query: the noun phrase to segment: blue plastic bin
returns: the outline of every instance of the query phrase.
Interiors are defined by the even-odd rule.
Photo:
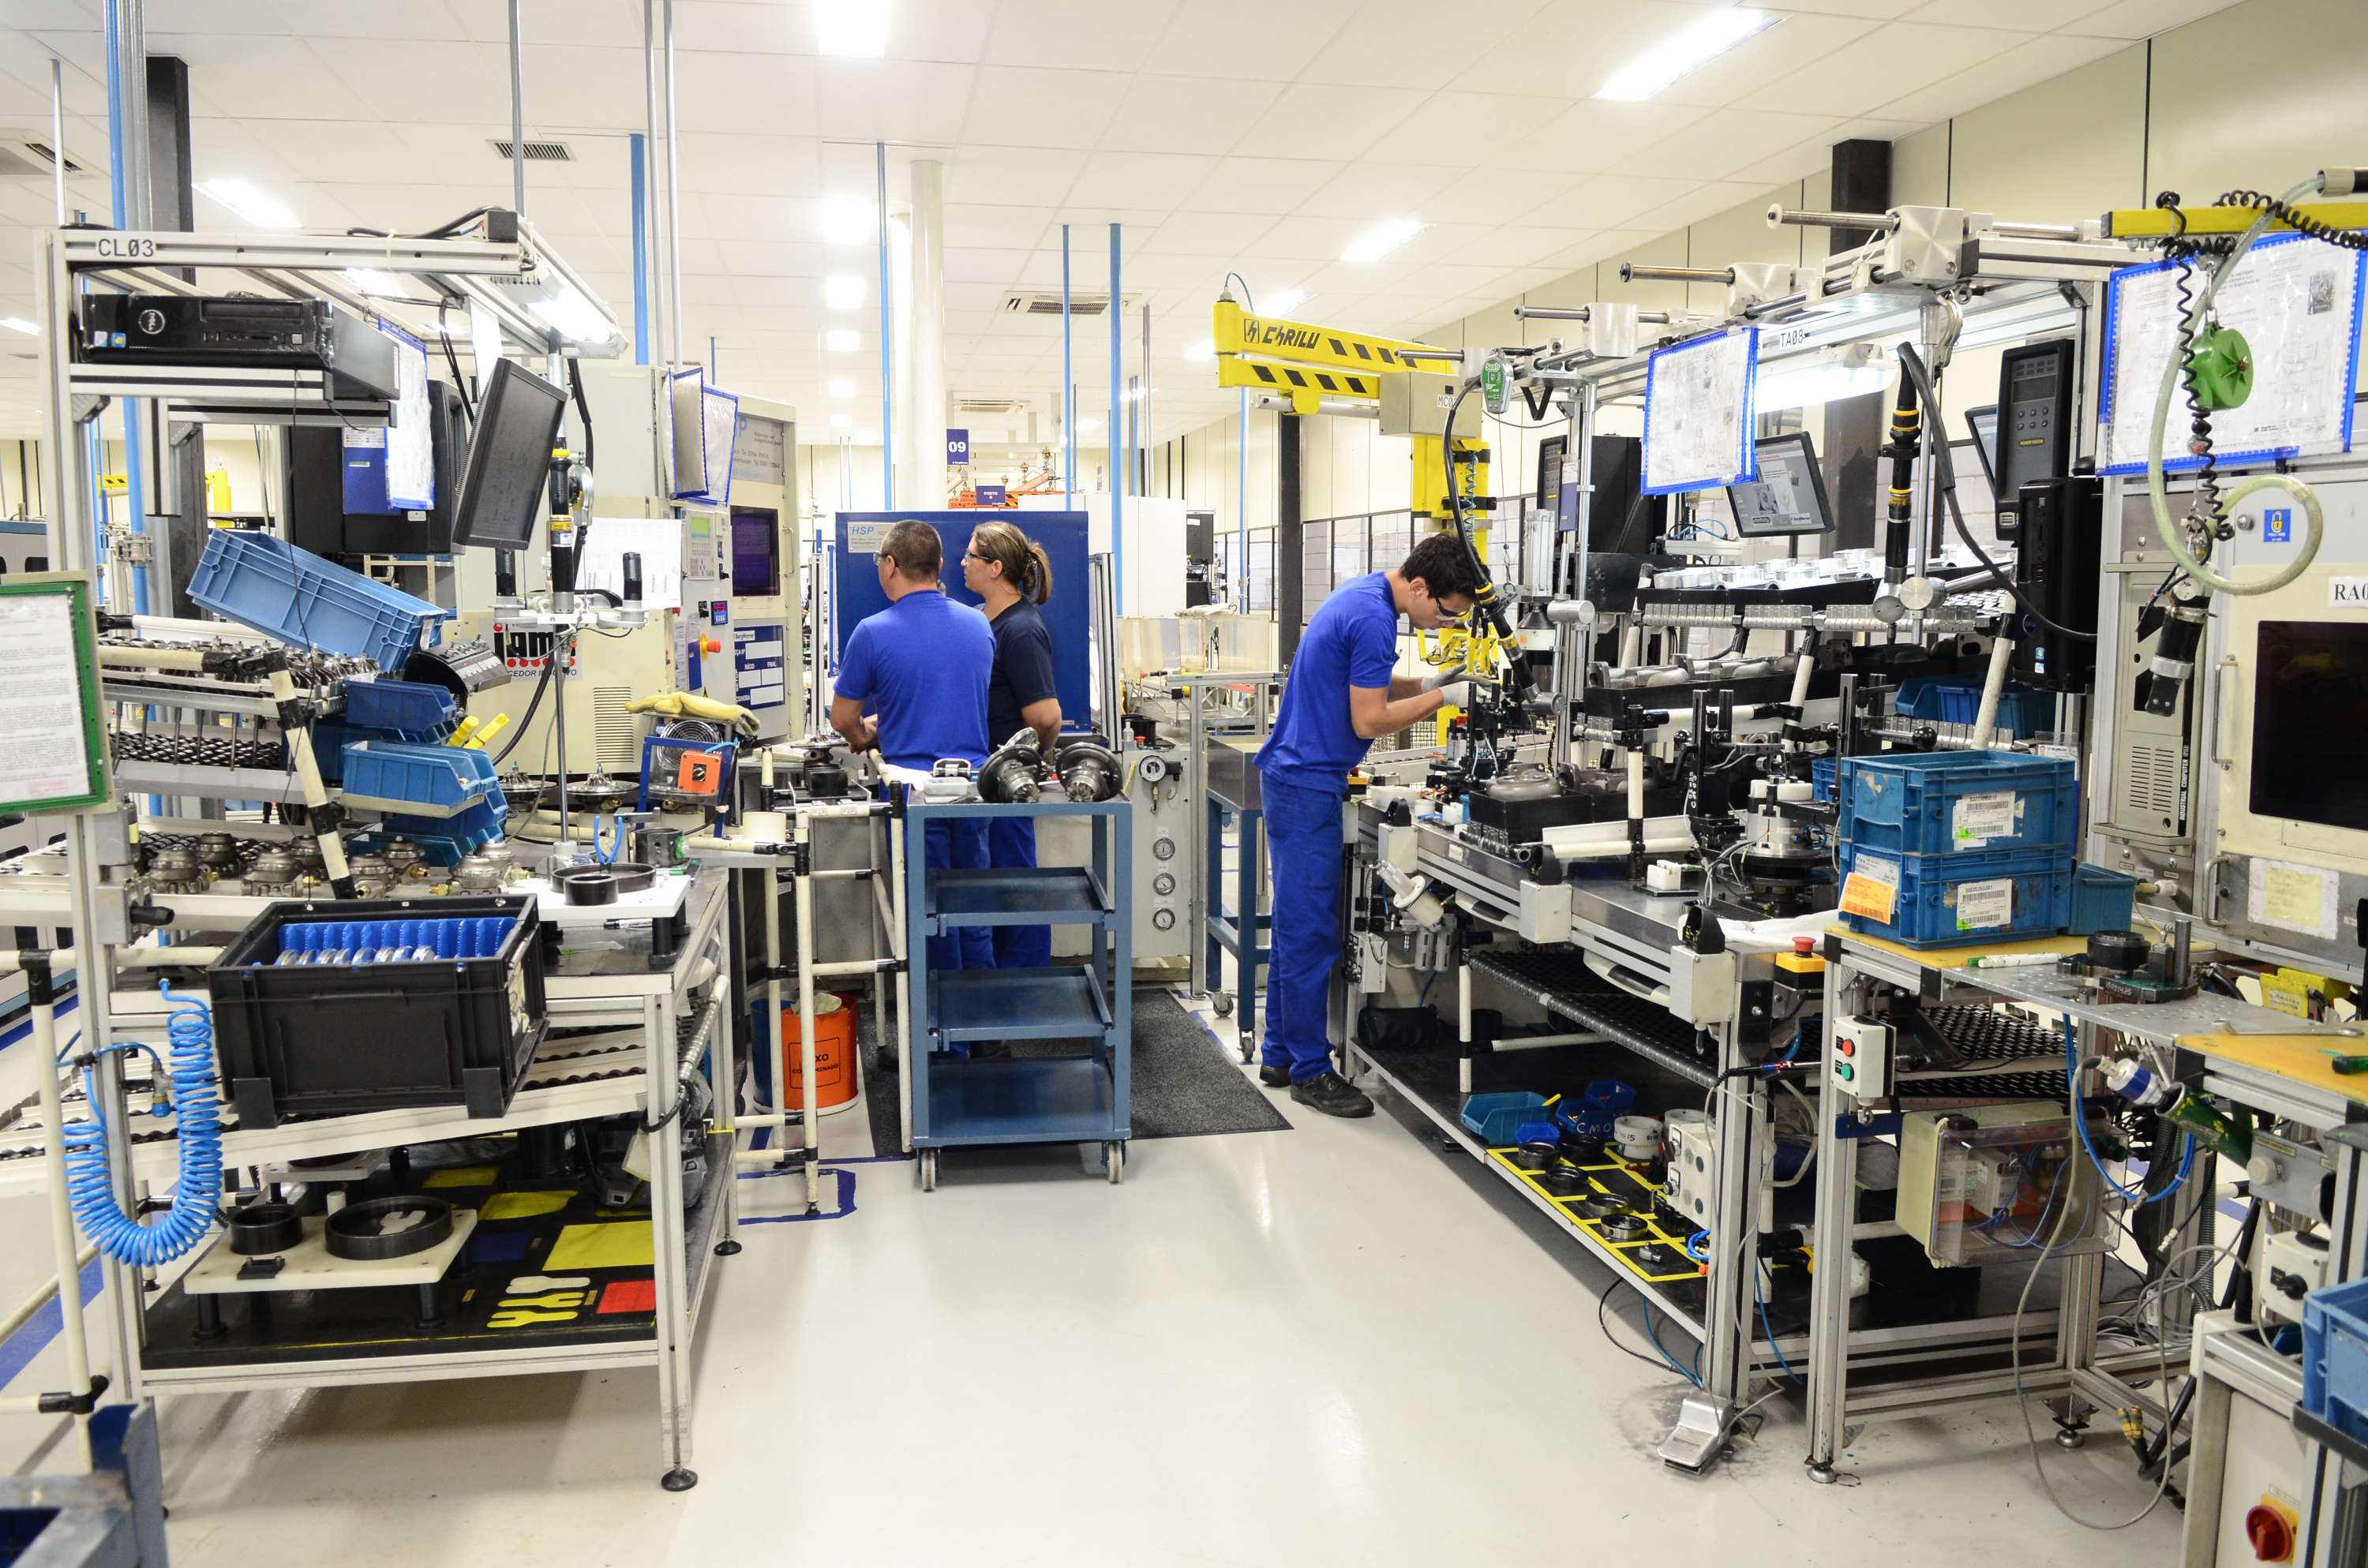
[[[374,660],[383,670],[399,671],[425,640],[432,645],[438,621],[450,612],[376,582],[280,540],[248,530],[213,529],[189,582],[188,594],[195,602],[233,621],[291,644]]]
[[[1926,676],[1902,680],[1895,697],[1894,710],[1900,715],[1938,722],[1971,726],[1978,717],[1982,682],[1978,679],[1955,679]],[[2053,697],[2032,687],[2009,683],[2003,688],[1995,722],[1998,734],[2009,737],[2030,736],[2053,725]]]
[[[485,754],[442,745],[381,741],[351,742],[343,748],[343,789],[351,795],[411,803],[436,810],[457,810],[492,795],[494,803],[506,814],[507,801],[498,790],[490,758]]]
[[[1631,1109],[1635,1102],[1635,1089],[1627,1084],[1614,1079],[1591,1082],[1579,1094],[1564,1096],[1554,1106],[1556,1121],[1576,1136],[1597,1140],[1610,1140],[1614,1119]]]
[[[1987,853],[2044,847],[2069,848],[2077,834],[2078,805],[2078,781],[2071,760],[1982,752],[1884,754],[1839,759],[1836,778],[1837,835],[1863,848],[1899,855]]]
[[[390,736],[426,743],[445,741],[460,724],[458,706],[448,690],[429,684],[383,677],[373,680],[347,682],[344,722],[354,727],[387,732]]]
[[[2133,918],[2137,878],[2082,861],[2076,866],[2072,908],[2066,934],[2084,937],[2101,931],[2129,929]]]
[[[2015,940],[2060,935],[2070,922],[2074,863],[2068,850],[2053,848],[1898,856],[1870,851],[1865,846],[1845,842],[1837,846],[1838,869],[1846,881],[1854,870],[1882,870],[1899,886],[1891,920],[1881,922],[1846,913],[1843,917],[1852,930],[1917,947],[1943,947],[1987,941]],[[1960,898],[1970,886],[1984,902],[1995,897],[1998,883],[2006,883],[2006,919],[1968,926],[1961,921]],[[1987,915],[1987,901],[1975,913]]]
[[[2303,1407],[2349,1436],[2368,1441],[2368,1279],[2313,1290],[2303,1300]]]
[[[1812,760],[1811,767],[1812,799],[1818,801],[1830,801],[1834,798],[1838,764],[1835,758],[1819,758]]]
[[[1531,1092],[1474,1094],[1466,1098],[1462,1113],[1463,1125],[1487,1147],[1511,1146],[1520,1127],[1536,1119],[1547,1097]]]
[[[427,864],[438,867],[452,867],[474,850],[505,837],[503,824],[504,801],[497,791],[488,800],[480,800],[450,818],[435,818],[392,815],[383,819],[387,829],[414,842]]]

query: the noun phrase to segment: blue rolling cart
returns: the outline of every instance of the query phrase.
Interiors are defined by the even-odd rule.
[[[1101,1142],[1110,1182],[1122,1180],[1125,1144],[1131,1137],[1132,805],[1124,797],[1098,804],[1047,801],[1028,804],[930,803],[908,797],[905,870],[910,992],[907,1017],[917,1035],[905,1057],[912,1099],[912,1137],[924,1191],[935,1188],[939,1149],[996,1143]],[[1095,842],[1091,867],[931,870],[916,846],[931,823],[1019,817],[1044,820],[1064,816],[1088,818]],[[1090,958],[1031,970],[937,970],[929,962],[928,938],[964,926],[1083,925],[1094,928]],[[953,1053],[956,1046],[1041,1040],[1090,1040],[1090,1054],[1076,1057],[973,1060]]]

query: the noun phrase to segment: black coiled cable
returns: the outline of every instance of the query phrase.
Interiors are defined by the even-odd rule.
[[[2172,275],[2179,298],[2178,345],[2180,365],[2180,383],[2191,418],[2190,451],[2202,460],[2195,475],[2196,493],[2191,517],[2201,520],[2219,517],[2220,505],[2211,420],[2195,385],[2196,343],[2194,269],[2202,256],[2226,255],[2236,243],[2229,237],[2197,238],[2190,236],[2178,193],[2166,190],[2157,195],[2156,205],[2165,210],[2175,227],[2160,246],[2165,259],[2173,264]],[[2212,541],[2203,538],[2192,542],[2200,560],[2208,556]]]

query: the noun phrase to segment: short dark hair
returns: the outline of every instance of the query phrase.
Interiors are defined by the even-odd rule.
[[[1406,581],[1423,580],[1433,598],[1441,599],[1453,596],[1474,597],[1481,585],[1481,579],[1462,540],[1454,534],[1440,532],[1420,540],[1398,569],[1398,575]]]
[[[939,579],[942,569],[942,540],[933,526],[917,520],[904,520],[893,525],[878,551],[879,558],[890,561],[903,578],[931,583]]]

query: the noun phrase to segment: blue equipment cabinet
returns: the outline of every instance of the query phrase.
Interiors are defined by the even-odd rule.
[[[907,1055],[912,1129],[923,1190],[935,1188],[939,1149],[994,1143],[1100,1142],[1112,1184],[1122,1179],[1124,1147],[1131,1136],[1132,903],[1132,803],[1124,797],[1093,804],[1048,800],[1029,804],[928,803],[908,796],[905,859],[909,997]],[[1091,866],[930,870],[917,846],[931,823],[1016,818],[1087,818],[1095,841]],[[962,926],[1083,925],[1095,930],[1088,960],[1025,970],[935,970],[928,960],[928,938]],[[976,1060],[954,1053],[953,1047],[1046,1040],[1083,1041],[1089,1049],[1082,1055]]]
[[[1056,690],[1064,718],[1063,730],[1082,732],[1091,728],[1091,601],[1087,514],[1079,512],[972,509],[907,512],[841,512],[836,515],[832,656],[834,667],[843,659],[847,637],[862,619],[887,607],[875,565],[879,545],[894,523],[913,519],[932,525],[941,537],[944,554],[940,583],[951,598],[977,608],[981,601],[964,586],[962,562],[974,528],[987,522],[1008,522],[1044,549],[1053,575],[1053,594],[1039,610],[1052,641]],[[1009,737],[989,736],[990,750]]]

